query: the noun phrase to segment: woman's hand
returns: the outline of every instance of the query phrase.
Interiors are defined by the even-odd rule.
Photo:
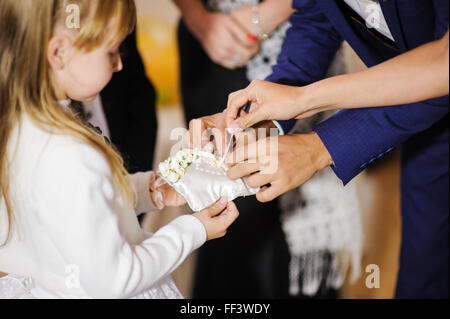
[[[239,216],[239,212],[237,208],[233,202],[228,202],[227,198],[222,198],[210,207],[203,210],[197,213],[194,213],[193,216],[197,217],[203,224],[206,230],[207,234],[207,240],[216,239],[225,236],[228,228]]]
[[[248,40],[252,42],[259,42],[258,35],[258,31],[255,26],[253,22],[253,11],[252,6],[246,6],[236,9],[229,14],[234,20],[235,22],[239,24],[242,29],[246,31]]]
[[[251,83],[247,88],[230,94],[225,117],[227,126],[237,132],[248,128],[260,122],[267,120],[289,120],[297,117],[305,112],[305,104],[302,100],[305,88],[282,85],[264,81],[256,80]],[[244,110],[250,102],[251,108],[249,113],[241,112]]]
[[[235,10],[230,13],[231,17],[244,29],[246,30],[248,34],[253,35],[249,39],[257,42],[263,39],[258,39],[258,36],[261,31],[265,34],[270,35],[281,25],[288,20],[290,16],[294,11],[292,7],[292,0],[265,0],[258,5],[257,14],[258,15],[260,31],[253,22],[254,18],[254,6],[245,6]]]
[[[259,50],[259,43],[249,39],[246,30],[229,15],[222,13],[213,13],[206,11],[202,15],[202,19],[198,19],[187,20],[188,26],[192,32],[200,42],[202,46],[212,61],[226,68],[231,69],[244,66]]]

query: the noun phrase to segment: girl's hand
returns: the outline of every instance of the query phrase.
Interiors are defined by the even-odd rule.
[[[227,198],[222,198],[210,207],[203,210],[197,213],[194,213],[193,216],[197,217],[203,224],[206,230],[207,234],[207,240],[216,239],[225,236],[228,228],[237,218],[239,216],[239,212],[237,208],[233,202],[228,202]]]
[[[299,117],[301,115],[305,115],[306,105],[302,100],[305,88],[277,84],[265,81],[255,80],[247,88],[230,94],[225,117],[227,125],[233,132],[239,132],[265,120],[287,120]],[[249,113],[242,112],[250,102],[251,108]]]
[[[179,207],[185,205],[186,203],[185,199],[179,194],[166,182],[162,178],[157,176],[154,181],[151,181],[150,190],[151,195],[152,199],[156,206],[160,209],[164,208],[165,206],[172,207]]]

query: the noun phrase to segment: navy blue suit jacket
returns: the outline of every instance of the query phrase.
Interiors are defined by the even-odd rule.
[[[345,185],[369,165],[396,147],[402,146],[402,244],[396,296],[401,297],[449,297],[449,244],[448,221],[449,211],[448,190],[449,186],[448,161],[448,120],[449,96],[413,104],[392,107],[344,110],[314,128],[326,146],[335,163],[333,170]],[[292,27],[288,32],[278,63],[268,81],[293,85],[304,85],[323,79],[334,55],[344,39],[348,42],[367,66],[371,67],[423,44],[442,37],[448,28],[449,0],[379,0],[384,16],[394,38],[394,42],[368,27],[362,19],[341,0],[294,0],[293,5],[297,10],[291,18]],[[295,121],[280,122],[287,133]]]

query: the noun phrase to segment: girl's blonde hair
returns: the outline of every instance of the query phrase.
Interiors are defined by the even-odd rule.
[[[133,0],[117,0],[111,1],[95,0],[0,0],[0,205],[3,198],[6,205],[8,217],[8,234],[3,246],[7,243],[10,237],[13,221],[12,203],[9,193],[9,175],[7,156],[7,145],[13,129],[23,114],[27,114],[37,125],[50,132],[57,131],[77,138],[93,147],[103,154],[110,166],[114,182],[120,188],[123,198],[133,199],[132,192],[127,182],[127,174],[122,157],[99,136],[84,125],[80,119],[64,111],[57,100],[53,87],[46,49],[55,29],[59,26],[65,26],[68,15],[66,9],[68,5],[76,5],[80,13],[80,28],[71,32],[76,32],[75,46],[88,52],[100,46],[107,41],[113,42],[124,38],[133,31],[136,21],[136,8]],[[114,25],[111,30],[112,21]]]

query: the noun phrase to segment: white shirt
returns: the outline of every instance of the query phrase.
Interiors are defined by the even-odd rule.
[[[349,6],[365,20],[369,27],[373,27],[380,33],[395,42],[395,40],[393,37],[385,19],[380,3],[370,0],[344,0]]]
[[[21,127],[16,127],[8,144],[9,174],[9,187],[14,216],[12,237],[5,247],[0,248],[0,271],[28,278],[33,282],[31,293],[38,298],[126,298],[135,296],[167,279],[172,271],[183,262],[186,257],[206,241],[206,231],[200,220],[192,216],[181,216],[152,235],[143,233],[136,217],[136,212],[153,210],[153,206],[148,192],[149,172],[134,175],[129,179],[137,190],[138,198],[137,209],[130,203],[119,200],[118,190],[113,184],[108,163],[100,153],[91,147],[67,136],[49,133],[36,126],[25,114],[21,121]],[[6,237],[8,221],[3,198],[0,207],[0,242],[3,243]],[[74,271],[79,279],[79,287],[70,283],[74,273],[67,272]]]

